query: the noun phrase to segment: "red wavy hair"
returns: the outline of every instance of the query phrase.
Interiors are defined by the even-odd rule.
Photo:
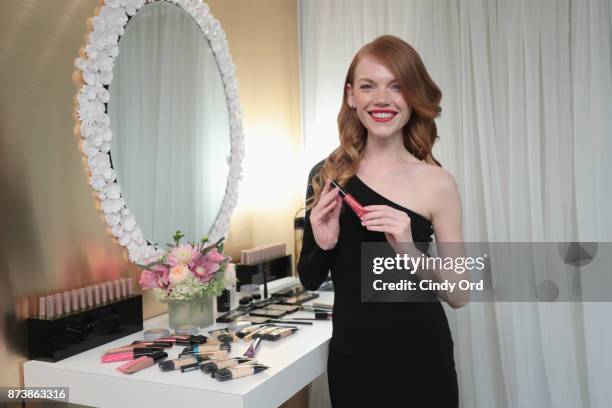
[[[418,159],[431,164],[442,166],[433,156],[432,149],[437,137],[437,129],[434,119],[440,115],[441,109],[439,104],[443,94],[430,77],[421,58],[415,49],[400,38],[388,34],[377,38],[362,47],[353,58],[346,75],[342,105],[337,119],[340,144],[325,160],[319,171],[311,181],[314,194],[310,199],[307,208],[312,208],[318,201],[326,179],[335,179],[342,187],[357,171],[367,142],[367,129],[361,122],[355,110],[349,107],[347,85],[354,86],[354,74],[357,65],[364,56],[373,57],[393,73],[399,84],[403,97],[412,110],[411,117],[403,129],[403,142],[407,150]]]

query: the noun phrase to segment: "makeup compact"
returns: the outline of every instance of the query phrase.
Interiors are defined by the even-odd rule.
[[[272,318],[278,318],[283,316],[288,313],[284,310],[280,310],[263,308],[261,309],[256,309],[249,312],[249,315],[254,316],[260,316]]]
[[[145,331],[143,334],[144,340],[148,340],[150,341],[165,337],[167,337],[170,335],[170,331],[168,329],[158,328],[153,328],[155,329],[150,329]]]

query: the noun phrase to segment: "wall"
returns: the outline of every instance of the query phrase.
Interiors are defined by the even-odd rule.
[[[72,66],[86,31],[86,19],[93,14],[97,0],[3,0],[0,16],[0,144],[0,312],[0,359],[3,363],[0,384],[4,386],[22,384],[21,362],[25,361],[23,324],[19,317],[27,313],[26,306],[17,301],[25,295],[40,294],[121,276],[137,276],[137,270],[127,262],[124,251],[107,234],[88,185],[76,138],[73,134],[72,99],[76,91],[71,82]],[[294,163],[293,157],[299,149],[299,112],[297,4],[295,0],[218,0],[207,3],[226,31],[230,49],[236,64],[244,117],[247,153],[241,195],[225,249],[236,258],[242,248],[285,241],[292,248],[292,215],[299,208],[301,187],[293,189],[293,174],[281,166]],[[145,318],[164,312],[164,307],[145,295]]]

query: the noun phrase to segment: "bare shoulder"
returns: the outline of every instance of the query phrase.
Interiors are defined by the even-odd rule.
[[[427,184],[429,190],[435,195],[439,197],[440,195],[445,196],[453,195],[457,193],[457,185],[455,180],[451,173],[441,167],[426,163],[419,165],[420,178]]]

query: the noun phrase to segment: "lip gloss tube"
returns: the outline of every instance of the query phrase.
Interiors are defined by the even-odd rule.
[[[121,293],[121,297],[127,297],[128,293],[127,284],[127,279],[125,278],[121,278],[120,281]]]
[[[114,281],[113,280],[113,284],[115,293],[115,298],[118,299],[122,298],[121,283],[119,279],[118,279]]]
[[[79,310],[78,294],[77,290],[72,290],[70,293],[72,309],[75,312]]]
[[[332,179],[331,184],[339,189],[339,192],[343,199],[355,213],[359,218],[366,214],[367,212],[363,207],[352,195],[348,193],[334,180]]]
[[[46,315],[47,319],[51,319],[55,317],[54,302],[54,297],[50,295],[45,297],[46,311]]]
[[[127,281],[127,292],[130,297],[133,293],[133,278],[128,278]]]
[[[108,296],[108,300],[109,302],[113,302],[115,300],[115,296],[113,284],[113,283],[109,281],[104,285],[106,285],[106,289]]]
[[[85,288],[79,288],[77,292],[78,292],[79,305],[79,309],[83,310],[87,308],[86,297],[86,292]]]
[[[40,297],[39,299],[39,303],[38,312],[39,318],[44,319],[46,316],[46,297]]]
[[[94,303],[94,297],[93,290],[93,286],[89,286],[85,288],[86,298],[86,303],[88,308],[89,308],[93,307]]]
[[[65,290],[62,294],[63,312],[65,314],[69,314],[71,311],[71,305],[70,296],[70,292],[66,291]]]
[[[98,286],[100,287],[101,301],[102,304],[106,304],[108,301],[107,292],[107,288],[106,283],[102,283]]]
[[[62,300],[62,296],[60,293],[56,293],[53,298],[54,300],[55,310],[58,316],[63,314]]]
[[[96,284],[95,283],[92,287],[93,292],[94,296],[94,302],[95,306],[99,306],[101,304],[101,300],[100,285]]]

